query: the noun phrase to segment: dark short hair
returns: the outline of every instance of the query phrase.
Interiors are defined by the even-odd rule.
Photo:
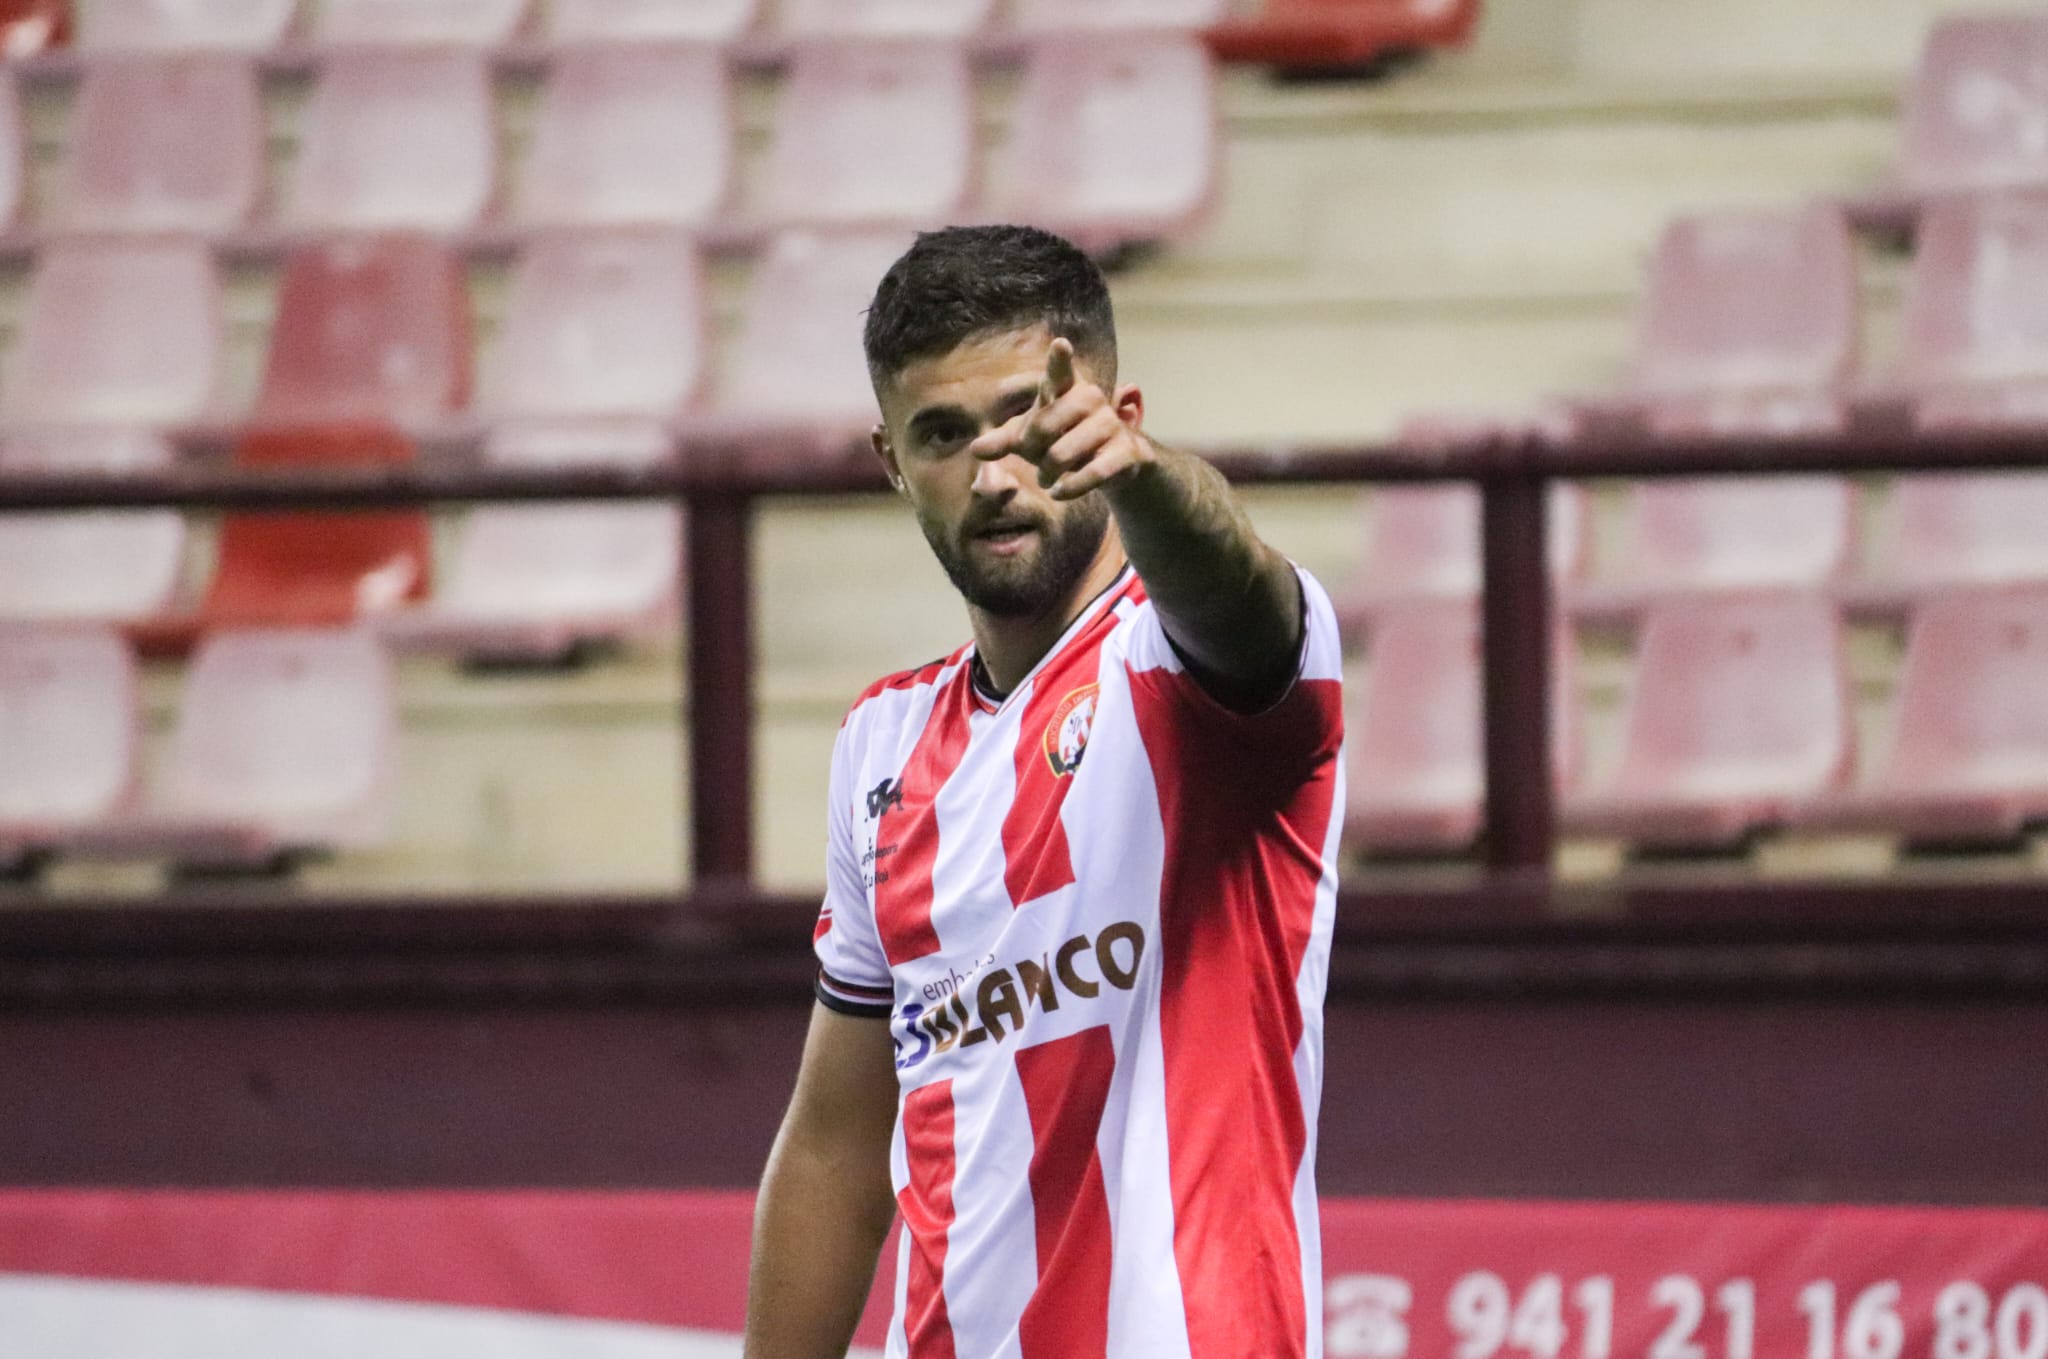
[[[1040,325],[1065,338],[1105,383],[1115,380],[1116,332],[1108,288],[1100,269],[1086,254],[1058,235],[1027,226],[999,225],[950,228],[922,233],[882,278],[866,317],[863,343],[871,376],[878,388],[917,360],[942,355],[969,341]]]

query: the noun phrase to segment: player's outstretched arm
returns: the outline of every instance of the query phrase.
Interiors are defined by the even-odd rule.
[[[757,1205],[751,1258],[744,1359],[844,1359],[870,1288],[880,1249],[895,1214],[889,1164],[897,1095],[893,1042],[887,1021],[843,1015],[816,1004],[792,1102],[772,1150]]]
[[[1033,463],[1053,499],[1068,500],[1099,491],[1108,498],[1127,552],[1175,645],[1211,691],[1241,707],[1257,707],[1282,693],[1293,674],[1304,627],[1300,588],[1290,563],[1258,537],[1222,475],[1198,457],[1163,446],[1143,433],[1134,387],[1111,393],[1077,375],[1071,342],[1054,339],[1037,399],[1031,410],[973,443],[974,456],[989,460],[1016,454]]]

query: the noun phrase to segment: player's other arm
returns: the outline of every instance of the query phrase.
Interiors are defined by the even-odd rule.
[[[1143,407],[1135,387],[1123,386],[1113,394],[1077,376],[1071,343],[1057,338],[1049,351],[1046,376],[1032,411],[975,442],[975,455],[991,459],[1015,453],[1033,463],[1053,499],[1069,500],[1100,491],[1108,499],[1126,551],[1177,650],[1209,691],[1237,708],[1254,710],[1282,694],[1293,677],[1302,644],[1304,616],[1300,585],[1289,561],[1259,538],[1222,475],[1199,457],[1161,445],[1141,430]]]
[[[772,1150],[757,1204],[750,1271],[744,1359],[843,1359],[874,1277],[878,1254],[895,1214],[888,1163],[898,1091],[890,1026],[886,1021],[837,1013],[815,1005],[793,1098]]]

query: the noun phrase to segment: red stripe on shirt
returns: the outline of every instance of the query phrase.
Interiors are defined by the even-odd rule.
[[[1175,1245],[1192,1359],[1253,1354],[1281,1359],[1305,1353],[1307,1323],[1293,1188],[1306,1146],[1305,1116],[1292,1062],[1304,1028],[1295,985],[1312,927],[1333,803],[1341,725],[1339,689],[1334,681],[1301,681],[1275,710],[1252,719],[1224,714],[1183,674],[1155,669],[1132,674],[1133,702],[1156,785],[1166,844],[1160,893],[1161,1029]]]
[[[1097,1026],[1069,1036],[1020,1050],[1015,1059],[1035,1144],[1029,1172],[1036,1231],[1038,1284],[1018,1324],[1022,1359],[1099,1359],[1106,1355],[1112,1247],[1110,1218],[1097,1139],[1116,1061],[1109,1027]]]
[[[875,874],[876,925],[890,965],[898,966],[939,951],[940,943],[932,922],[933,872],[940,840],[936,801],[939,790],[956,769],[967,748],[974,702],[969,669],[963,665],[937,695],[931,715],[897,781],[899,797],[883,811],[877,827]]]
[[[950,1079],[921,1087],[905,1096],[901,1117],[909,1168],[909,1182],[898,1196],[899,1208],[910,1242],[903,1320],[910,1359],[955,1359],[955,1346],[943,1288],[949,1231],[954,1219],[955,1115]]]

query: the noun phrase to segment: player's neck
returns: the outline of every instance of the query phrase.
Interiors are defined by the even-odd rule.
[[[1095,558],[1058,606],[1034,617],[997,617],[970,606],[970,617],[978,656],[989,680],[1000,693],[1010,693],[1052,649],[1080,613],[1114,582],[1127,560],[1113,521]]]

